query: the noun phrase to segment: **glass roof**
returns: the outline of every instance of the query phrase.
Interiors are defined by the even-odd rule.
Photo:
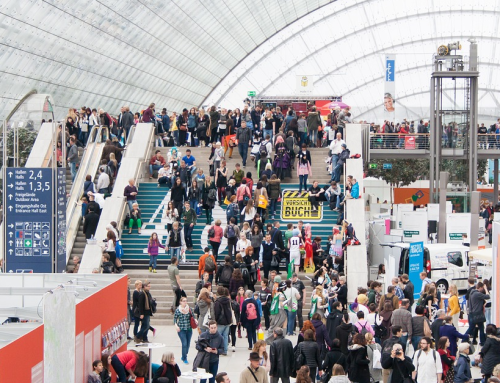
[[[219,105],[232,108],[241,106],[248,91],[256,91],[258,96],[295,96],[295,75],[308,75],[314,79],[314,94],[340,96],[352,109],[354,118],[377,121],[384,118],[381,100],[384,89],[384,54],[396,54],[396,96],[400,118],[428,117],[429,111],[429,88],[433,57],[439,45],[460,41],[463,55],[468,56],[469,39],[474,37],[478,41],[480,78],[479,83],[480,117],[496,119],[500,102],[500,52],[498,48],[500,1],[480,2],[469,0],[280,0],[247,2],[223,0],[196,1],[168,0],[91,0],[86,2],[65,0],[5,0],[0,3],[0,38],[0,72],[2,76],[0,91],[0,118],[4,118],[21,98],[32,89],[53,95],[56,117],[63,117],[68,107],[92,106],[116,113],[122,105],[128,104],[133,111],[144,109],[151,101],[171,111],[194,105]],[[455,83],[445,85],[445,98],[451,103],[456,101]]]
[[[2,40],[0,47],[0,72],[2,76],[0,91],[0,118],[4,118],[21,98],[32,89],[52,95],[56,106],[56,116],[65,116],[68,107],[101,107],[111,113],[117,113],[121,105],[128,104],[133,111],[143,109],[152,102],[169,110],[177,110],[194,105],[200,105],[219,82],[252,51],[286,26],[334,0],[281,0],[248,2],[221,0],[199,1],[169,0],[93,0],[87,1],[55,0],[2,0],[0,4],[0,36]]]
[[[480,76],[479,85],[479,118],[497,120],[500,95],[500,76],[498,72],[500,52],[497,48],[500,10],[498,2],[480,3],[466,0],[437,2],[432,0],[414,1],[383,0],[373,1],[347,0],[335,2],[305,17],[278,33],[271,39],[259,47],[233,70],[205,101],[205,105],[240,105],[249,90],[257,91],[257,96],[294,96],[296,92],[296,75],[308,75],[314,79],[314,94],[323,95],[342,96],[345,103],[352,106],[353,115],[357,120],[382,121],[384,117],[382,102],[384,87],[384,55],[396,54],[396,97],[398,104],[396,119],[428,117],[430,101],[429,90],[433,59],[439,45],[460,41],[463,49],[457,53],[465,56],[466,61],[469,54],[469,38],[475,38],[478,43]],[[445,103],[461,105],[463,95],[458,89],[461,85],[450,80],[445,83]]]

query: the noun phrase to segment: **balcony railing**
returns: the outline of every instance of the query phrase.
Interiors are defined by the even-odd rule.
[[[422,134],[380,133],[370,133],[370,150],[390,150],[394,149],[407,150],[414,150],[416,149],[429,150],[430,134]],[[481,150],[500,150],[500,134],[489,133],[487,134],[477,134],[477,148]],[[464,149],[468,142],[468,137],[464,134],[453,134],[451,135],[443,134],[441,141],[441,148],[458,149]]]

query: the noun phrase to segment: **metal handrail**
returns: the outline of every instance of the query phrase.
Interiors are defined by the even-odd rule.
[[[136,181],[139,177],[139,175],[144,164],[150,160],[151,154],[153,148],[155,144],[155,140],[154,131],[153,131],[151,144],[150,144],[144,160],[142,160],[137,168],[134,178]],[[124,204],[119,217],[119,221],[117,223],[120,233],[123,229],[122,225],[124,221],[127,204]]]

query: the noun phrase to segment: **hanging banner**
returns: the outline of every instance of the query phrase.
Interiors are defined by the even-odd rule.
[[[413,136],[405,136],[405,144],[404,142],[405,147],[404,148],[408,150],[409,149],[416,149],[416,144],[415,137]]]
[[[427,211],[412,211],[410,212],[402,212],[401,220],[403,232],[403,242],[407,242],[422,241],[422,243],[427,243],[428,236],[427,217]]]
[[[311,94],[314,90],[314,81],[312,76],[304,75],[296,75],[296,93],[299,94]]]
[[[384,102],[384,114],[386,118],[392,121],[394,120],[395,104],[395,63],[396,55],[392,54],[385,56],[385,63]]]
[[[409,251],[409,279],[413,282],[414,286],[414,298],[417,299],[419,298],[422,285],[422,281],[420,278],[420,274],[424,269],[424,246],[423,242],[415,242],[410,244]]]

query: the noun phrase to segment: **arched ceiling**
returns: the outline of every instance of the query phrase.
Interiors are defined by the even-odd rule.
[[[315,94],[343,96],[345,103],[352,105],[354,117],[370,120],[382,119],[384,54],[396,53],[396,102],[403,107],[397,109],[401,116],[411,118],[428,115],[430,74],[433,55],[439,45],[459,40],[463,44],[462,54],[468,55],[468,39],[474,37],[479,45],[480,95],[480,115],[494,117],[500,105],[500,76],[497,69],[500,62],[499,35],[500,0],[481,2],[470,0],[259,0],[250,3],[237,0],[90,0],[85,2],[65,0],[5,0],[0,2],[0,74],[0,118],[4,118],[20,98],[33,88],[53,96],[59,116],[69,107],[89,106],[101,107],[115,114],[124,103],[130,105],[132,110],[141,110],[151,102],[177,112],[184,107],[215,104],[230,107],[240,106],[249,89],[266,96],[295,95],[295,75],[311,75],[315,80]],[[452,84],[447,84],[444,98],[450,105],[461,102]]]
[[[305,17],[278,33],[239,64],[211,94],[204,103],[240,105],[248,90],[255,90],[259,96],[274,96],[295,95],[295,75],[308,75],[313,77],[315,90],[314,94],[343,96],[343,101],[353,107],[353,113],[356,118],[377,121],[383,120],[384,54],[396,54],[396,100],[403,108],[397,108],[396,118],[428,117],[430,104],[429,91],[433,57],[439,45],[460,40],[462,47],[461,55],[469,56],[469,38],[476,38],[479,48],[480,91],[480,117],[493,118],[498,112],[500,96],[500,78],[497,71],[500,56],[498,28],[500,12],[500,1],[478,3],[470,0],[418,0],[342,0],[331,4]],[[455,83],[450,81],[445,87],[444,102],[450,106],[463,104],[463,93],[455,91]]]
[[[258,47],[282,29],[310,13],[325,6],[334,0],[258,0],[253,2],[222,0],[98,0],[81,1],[60,0],[2,0],[0,4],[0,71],[2,78],[0,90],[1,103],[0,118],[4,118],[22,96],[35,87],[40,93],[51,93],[58,109],[88,105],[116,112],[126,103],[134,110],[142,109],[150,103],[173,110],[200,104],[227,74]]]

